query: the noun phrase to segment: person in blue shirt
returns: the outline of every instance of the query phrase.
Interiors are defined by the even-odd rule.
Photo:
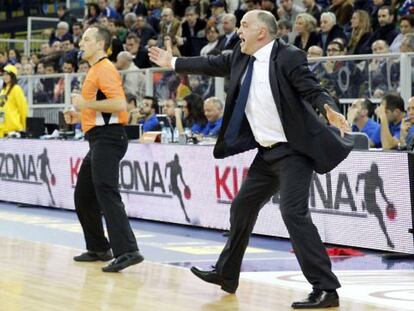
[[[359,98],[354,101],[348,110],[347,117],[348,121],[352,127],[352,132],[360,132],[365,133],[368,137],[370,142],[370,146],[374,147],[373,137],[380,127],[380,124],[373,120],[372,117],[374,111],[373,104],[371,101],[365,98]]]
[[[373,136],[373,140],[375,147],[385,149],[383,150],[397,149],[400,139],[401,122],[404,117],[404,102],[400,95],[395,93],[387,93],[383,98],[380,105],[376,108],[375,113],[380,121],[381,125],[379,129],[375,133]]]
[[[138,123],[143,125],[143,132],[153,131],[157,131],[160,130],[160,126],[159,121],[156,115],[156,114],[159,110],[159,106],[157,101],[156,98],[149,96],[145,96],[142,102],[142,106],[140,112],[143,117]]]
[[[407,112],[407,116],[403,119],[401,126],[400,139],[399,150],[404,150],[413,151],[414,149],[414,97],[411,97],[408,102]]]
[[[108,0],[98,0],[98,3],[97,1],[100,10],[100,14],[99,17],[106,17],[109,19],[121,20],[121,17],[116,10],[109,5]]]
[[[206,127],[202,130],[201,134],[204,136],[213,137],[218,136],[221,127],[223,116],[223,104],[219,98],[215,97],[210,97],[205,100],[204,105],[204,113],[208,121]]]

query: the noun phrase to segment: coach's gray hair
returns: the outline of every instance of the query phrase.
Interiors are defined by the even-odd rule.
[[[276,38],[278,26],[277,21],[273,14],[269,13],[271,12],[264,11],[260,11],[257,16],[258,20],[263,23],[267,27],[269,34],[272,38]]]

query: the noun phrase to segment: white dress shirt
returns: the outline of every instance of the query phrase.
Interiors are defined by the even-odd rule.
[[[267,147],[280,142],[288,142],[284,132],[280,118],[270,86],[269,67],[271,52],[274,44],[274,40],[260,49],[253,55],[256,59],[254,63],[252,81],[250,87],[248,98],[245,111],[246,115],[256,141],[263,147]],[[173,69],[175,69],[176,57],[173,57],[171,63]],[[244,73],[243,78],[244,79],[246,73]]]
[[[280,142],[288,142],[284,132],[280,118],[270,86],[269,67],[271,52],[275,41],[272,41],[254,53],[255,60],[253,68],[253,74],[246,106],[245,112],[249,123],[256,141],[262,146],[267,147]]]

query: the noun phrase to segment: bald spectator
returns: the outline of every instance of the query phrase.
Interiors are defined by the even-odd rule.
[[[390,60],[386,58],[375,58],[370,61],[368,69],[369,96],[376,98],[382,98],[386,92],[396,89],[399,83],[399,64],[395,63]],[[389,53],[389,47],[387,43],[383,40],[378,40],[372,43],[372,48],[373,54],[385,54]]]
[[[310,46],[307,52],[307,59],[310,60],[310,59],[315,58],[323,57],[323,49],[316,45]],[[313,61],[309,62],[309,67],[310,71],[316,75],[318,79],[318,76],[321,72],[323,69],[321,62],[311,62]]]
[[[414,16],[412,15],[401,16],[399,23],[400,27],[400,31],[401,33],[396,36],[392,43],[390,47],[390,52],[393,53],[399,53],[400,51],[400,47],[403,39],[406,34],[414,32]]]
[[[337,25],[336,15],[331,12],[326,12],[321,14],[320,27],[321,31],[320,32],[320,41],[318,45],[323,49],[326,55],[328,45],[336,38],[342,38],[346,40],[346,36],[342,28]]]
[[[206,127],[202,131],[202,136],[214,137],[218,136],[222,124],[223,116],[223,110],[224,106],[220,99],[216,97],[210,97],[205,100],[204,105],[204,113],[208,121]]]
[[[180,49],[181,55],[186,56],[199,56],[201,49],[207,42],[205,31],[206,23],[204,20],[200,19],[195,6],[188,6],[185,11],[185,21],[182,25],[182,35],[184,42]]]
[[[388,45],[391,45],[393,41],[398,34],[394,20],[394,14],[392,8],[389,6],[382,6],[378,11],[378,22],[380,27],[374,32],[371,38],[371,43],[378,40],[382,40],[386,41]]]
[[[230,14],[225,14],[222,19],[222,28],[224,33],[219,39],[216,49],[221,52],[225,51],[232,50],[239,41],[240,39],[237,33],[236,24],[236,18],[234,14],[228,13]]]
[[[306,10],[296,4],[294,4],[293,0],[280,0],[280,6],[278,10],[278,15],[281,21],[282,20],[286,20],[290,22],[293,25],[295,21],[298,14],[302,13]]]
[[[373,143],[375,133],[379,130],[380,124],[373,120],[372,117],[374,112],[374,108],[373,104],[369,99],[363,98],[359,98],[354,101],[351,106],[348,110],[347,117],[348,122],[352,127],[352,132],[361,132],[366,134],[369,139],[370,147],[374,147],[374,141]]]
[[[124,90],[126,94],[131,94],[139,101],[144,97],[145,93],[145,76],[142,72],[138,72],[139,68],[133,62],[134,58],[131,53],[126,51],[121,51],[117,56],[116,66],[118,70],[127,71],[122,73],[122,81]]]

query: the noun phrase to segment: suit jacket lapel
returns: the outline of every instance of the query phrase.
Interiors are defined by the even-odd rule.
[[[280,101],[280,94],[278,80],[276,69],[277,65],[277,56],[279,45],[278,40],[275,40],[274,46],[273,46],[270,59],[269,66],[269,77],[270,85],[273,97],[276,104],[279,115],[283,125],[282,112]]]

